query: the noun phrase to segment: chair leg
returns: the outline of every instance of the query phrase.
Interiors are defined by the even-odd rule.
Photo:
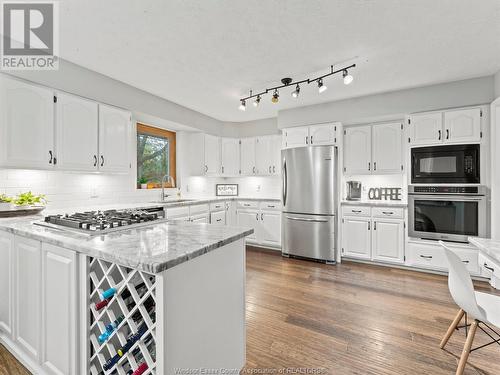
[[[462,375],[464,371],[473,341],[479,321],[478,320],[474,320],[470,327],[470,330],[467,337],[458,366],[456,373],[456,375]]]
[[[453,333],[456,328],[460,322],[465,313],[465,311],[461,309],[460,309],[455,318],[449,327],[447,331],[440,344],[440,348],[443,349],[449,340]]]

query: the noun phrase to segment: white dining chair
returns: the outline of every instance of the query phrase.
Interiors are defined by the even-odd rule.
[[[500,327],[500,296],[475,291],[471,277],[466,267],[462,261],[443,241],[438,241],[444,250],[449,266],[448,284],[451,295],[453,299],[460,308],[458,313],[448,329],[440,344],[440,348],[443,349],[453,333],[455,329],[461,328],[459,324],[465,315],[466,340],[457,369],[456,375],[463,374],[470,352],[495,343],[500,344],[500,334],[489,325]],[[477,328],[486,333],[493,341],[475,348],[471,349],[474,338]],[[473,320],[468,331],[467,315],[471,316]],[[493,337],[494,333],[498,338]]]

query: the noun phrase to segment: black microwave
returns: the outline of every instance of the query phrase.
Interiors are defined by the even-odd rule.
[[[467,144],[463,145],[444,145],[427,147],[411,148],[411,180],[412,184],[423,183],[461,183],[459,184],[469,183],[480,184],[480,144]]]

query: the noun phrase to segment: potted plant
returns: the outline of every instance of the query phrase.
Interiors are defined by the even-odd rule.
[[[147,184],[148,182],[146,178],[145,177],[141,177],[138,182],[141,188],[142,189],[146,189],[148,188],[148,184]]]
[[[13,205],[12,203],[13,199],[4,194],[0,194],[0,211],[4,211],[12,209]]]
[[[12,202],[18,206],[45,206],[45,205],[47,201],[45,197],[45,195],[35,195],[30,191],[28,192],[22,193],[17,196]]]

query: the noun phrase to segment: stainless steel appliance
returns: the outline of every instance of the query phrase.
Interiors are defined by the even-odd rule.
[[[411,180],[412,184],[421,183],[429,184],[440,183],[451,183],[462,184],[471,183],[480,184],[480,144],[467,144],[465,145],[444,145],[427,147],[411,148]]]
[[[468,236],[486,237],[487,233],[487,191],[485,186],[420,186],[410,185],[408,194],[409,204],[409,236],[426,239],[438,239],[461,242],[468,242]]]
[[[362,185],[361,182],[357,181],[347,181],[346,184],[346,190],[347,188],[346,195],[346,199],[349,200],[360,200],[361,198],[361,190]]]
[[[139,226],[150,225],[154,221],[165,221],[165,215],[162,206],[157,208],[96,211],[81,212],[83,213],[50,215],[45,217],[44,221],[35,222],[35,224],[66,231],[70,231],[90,235],[99,235],[120,230],[131,229]]]
[[[282,176],[283,181],[282,192],[283,205],[282,226],[282,255],[314,259],[329,262],[335,262],[335,209],[337,180],[336,175],[336,168],[337,152],[334,146],[317,146],[288,149],[282,151]]]

